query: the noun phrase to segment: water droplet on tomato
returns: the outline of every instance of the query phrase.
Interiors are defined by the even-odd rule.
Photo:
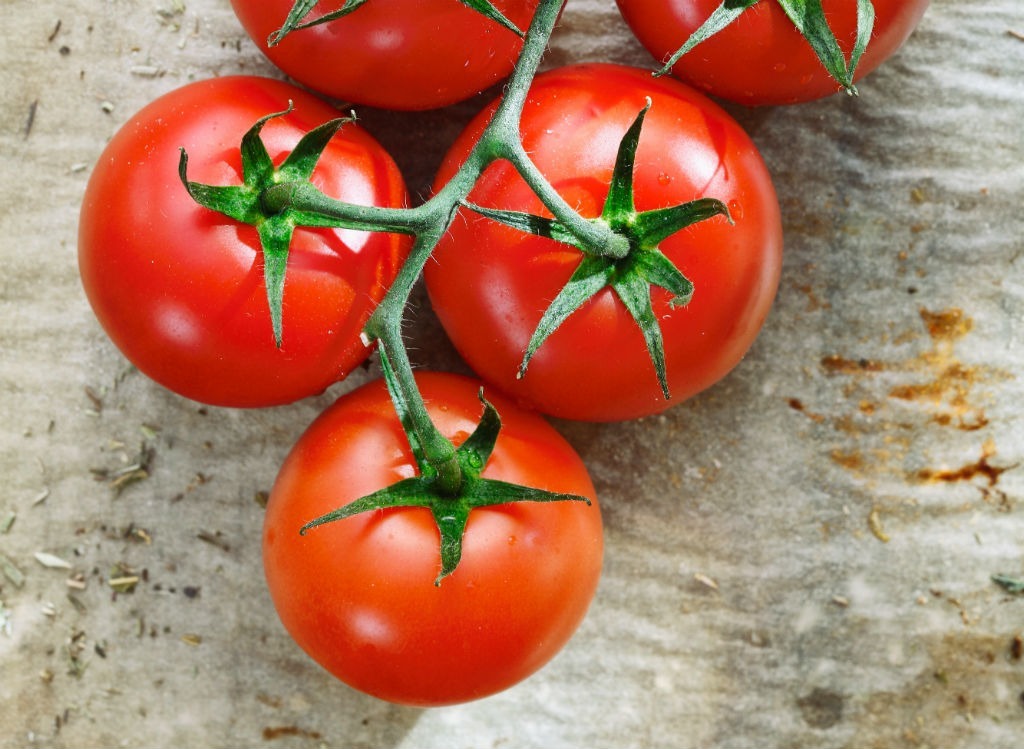
[[[773,67],[773,71],[779,73],[785,72],[786,68],[786,63],[776,63]]]
[[[512,535],[511,534],[508,538],[508,543],[510,546],[515,544],[517,539],[516,540],[516,536]]]
[[[743,215],[743,208],[741,203],[738,200],[734,199],[729,201],[727,206],[730,214],[733,220],[736,221],[741,219]]]
[[[666,173],[660,172],[657,178],[658,184],[662,186],[666,186],[670,184],[673,180],[672,176]]]

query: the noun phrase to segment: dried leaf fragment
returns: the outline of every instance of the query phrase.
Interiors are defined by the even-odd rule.
[[[719,584],[713,579],[704,573],[696,572],[693,577],[696,581],[713,590],[719,590]]]
[[[25,582],[25,578],[24,574],[10,558],[0,552],[0,569],[9,582],[17,588],[22,588]]]
[[[144,442],[140,448],[138,454],[131,458],[127,464],[117,469],[92,469],[92,473],[97,480],[107,483],[114,491],[116,495],[121,493],[127,486],[149,478],[150,474],[150,467],[155,454],[155,448]]]
[[[197,537],[198,539],[204,542],[217,547],[226,552],[230,552],[230,545],[223,537],[222,533],[218,531],[211,532],[206,530],[198,532]]]
[[[72,565],[65,560],[55,555],[45,552],[36,552],[34,555],[35,558],[42,566],[53,569],[71,569]]]
[[[872,508],[867,519],[868,526],[872,533],[876,538],[884,543],[890,542],[890,536],[884,530],[882,525],[880,511],[876,508]]]
[[[1003,588],[1008,592],[1012,594],[1024,594],[1024,579],[1016,578],[1002,574],[994,574],[991,579]]]
[[[108,579],[108,583],[113,590],[118,593],[132,593],[139,582],[140,578],[133,569],[122,563],[117,563],[112,569]]]

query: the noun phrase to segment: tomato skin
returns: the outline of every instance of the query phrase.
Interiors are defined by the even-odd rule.
[[[79,226],[79,265],[84,288],[101,325],[124,355],[145,374],[180,395],[211,405],[243,407],[272,406],[314,395],[345,376],[370,353],[358,338],[364,323],[396,274],[410,244],[407,237],[330,229],[297,229],[293,236],[284,292],[282,348],[275,346],[263,275],[263,257],[255,227],[244,225],[195,203],[178,178],[179,147],[187,149],[190,180],[211,184],[241,185],[240,140],[257,119],[294,103],[294,112],[267,122],[262,134],[271,158],[278,164],[307,130],[340,114],[310,94],[282,82],[251,77],[225,77],[189,84],[154,101],[129,120],[112,139],[98,161],[85,192]],[[329,143],[311,180],[329,195],[357,203],[399,207],[407,202],[403,179],[387,152],[363,130],[349,123]]]
[[[232,6],[244,29],[271,62],[299,82],[331,97],[359,104],[397,110],[424,110],[448,105],[468,98],[509,75],[521,48],[521,39],[509,30],[475,12],[457,0],[393,0],[367,3],[345,17],[290,33],[276,46],[267,48],[266,39],[281,27],[294,0],[232,0]],[[495,0],[494,5],[521,29],[526,30],[538,0]],[[342,0],[321,2],[317,15],[338,10],[343,4]]]
[[[728,27],[700,44],[677,61],[672,71],[675,76],[709,94],[749,106],[793,104],[818,99],[835,93],[842,88],[828,73],[776,1],[763,0],[747,10]],[[721,4],[721,0],[616,0],[627,24],[644,47],[659,61],[666,61],[712,13]],[[862,79],[895,53],[903,44],[917,25],[929,4],[929,0],[873,0],[876,14],[873,35],[857,67],[855,81]],[[853,46],[857,28],[855,0],[821,0],[824,11],[847,61]]]
[[[461,563],[438,587],[433,584],[440,568],[438,531],[428,508],[399,508],[357,515],[298,534],[302,524],[351,501],[414,474],[414,461],[382,381],[375,381],[342,397],[312,424],[287,457],[271,493],[264,526],[263,557],[269,590],[284,626],[302,648],[332,674],[357,689],[389,701],[424,706],[458,703],[495,693],[527,677],[557,653],[579,625],[594,594],[600,572],[603,548],[601,516],[591,481],[578,455],[543,419],[499,398],[490,399],[502,417],[503,427],[483,476],[590,497],[592,502],[519,503],[474,509],[467,524]],[[459,443],[472,432],[481,411],[477,382],[455,375],[422,372],[416,377],[433,420],[445,435]]]
[[[685,307],[670,308],[668,292],[654,287],[651,298],[663,333],[671,400],[664,400],[640,330],[612,289],[606,288],[576,311],[539,347],[522,379],[515,377],[530,338],[542,314],[581,260],[579,250],[516,231],[463,209],[424,271],[433,308],[457,350],[478,375],[526,407],[564,418],[595,421],[623,420],[656,413],[714,384],[740,361],[762,326],[776,291],[781,267],[782,234],[779,208],[770,177],[757,149],[735,121],[703,95],[670,78],[653,79],[648,71],[601,63],[568,67],[542,74],[534,81],[522,119],[523,145],[552,185],[584,216],[597,217],[605,199],[619,141],[644,104],[645,96],[654,101],[641,131],[634,178],[637,211],[668,207],[702,197],[718,198],[729,207],[736,225],[719,216],[686,228],[661,243],[660,248],[696,286],[693,298]],[[507,162],[489,166],[468,199],[478,205],[543,214],[544,208]],[[489,109],[471,123],[449,151],[435,181],[435,188],[445,183],[464,158],[486,120]]]

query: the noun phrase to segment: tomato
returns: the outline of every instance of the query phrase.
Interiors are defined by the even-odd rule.
[[[454,572],[435,586],[439,568],[439,532],[429,509],[422,507],[378,510],[336,520],[298,535],[303,524],[351,501],[414,475],[416,464],[382,381],[375,381],[340,398],[309,427],[288,456],[273,487],[266,511],[263,541],[265,574],[273,601],[286,630],[306,652],[332,674],[357,689],[393,702],[423,706],[448,704],[480,698],[506,688],[537,670],[561,649],[582,620],[595,591],[602,563],[602,523],[592,483],[578,455],[544,419],[488,394],[504,423],[482,477],[590,497],[592,504],[564,501],[546,503],[522,502],[472,509],[465,531],[462,558]],[[473,431],[480,416],[479,384],[462,376],[422,372],[416,377],[432,419],[444,435],[459,445]]]
[[[468,7],[459,0],[396,0],[367,2],[352,13],[329,22],[290,33],[274,47],[268,47],[267,38],[283,24],[295,0],[231,0],[235,12],[249,36],[276,66],[299,82],[329,96],[359,104],[398,110],[423,110],[445,106],[472,96],[509,75],[521,47],[521,39],[513,32]],[[526,30],[538,0],[494,0],[495,7],[522,30]],[[343,0],[320,2],[315,16],[336,11],[343,5]]]
[[[209,404],[242,407],[284,404],[320,392],[360,364],[370,351],[360,340],[361,328],[395,276],[410,244],[407,237],[332,229],[295,229],[287,264],[281,348],[275,344],[263,274],[263,255],[256,230],[194,203],[178,176],[179,148],[189,153],[189,178],[217,185],[241,185],[239,142],[255,121],[294,102],[294,111],[267,123],[262,136],[272,160],[278,163],[306,131],[339,115],[334,109],[309,94],[285,83],[253,77],[226,77],[189,84],[154,101],[129,120],[112,139],[97,162],[84,196],[79,229],[79,266],[86,294],[102,326],[123,354],[146,375],[183,396]],[[329,195],[356,203],[398,207],[406,203],[405,185],[393,160],[363,129],[349,123],[327,144],[311,180]]]
[[[810,101],[836,93],[841,87],[824,68],[810,46],[775,0],[762,0],[745,11],[731,25],[701,43],[679,59],[672,69],[674,75],[708,93],[745,105],[775,105]],[[659,60],[666,61],[721,4],[721,0],[617,0],[619,8],[628,25],[646,49]],[[917,25],[929,4],[929,0],[873,0],[875,19],[872,37],[856,69],[854,80],[859,80],[874,70],[900,48]],[[831,29],[848,61],[854,44],[857,29],[856,0],[822,0],[821,4]]]
[[[658,287],[651,289],[652,305],[663,335],[670,400],[664,399],[640,330],[612,289],[606,286],[566,320],[538,348],[522,378],[516,372],[542,314],[582,260],[581,251],[542,237],[527,235],[464,209],[424,270],[433,309],[460,354],[481,377],[522,404],[562,418],[603,421],[633,418],[658,412],[714,384],[739,362],[762,326],[774,296],[780,272],[782,240],[779,207],[768,172],[754,144],[733,119],[704,96],[670,78],[653,79],[647,71],[608,64],[571,66],[543,74],[534,81],[522,118],[523,145],[559,193],[584,216],[596,218],[606,197],[620,139],[649,97],[653,101],[640,134],[634,173],[636,210],[662,208],[705,197],[717,198],[730,208],[734,226],[721,216],[696,223],[660,242],[660,249],[696,287],[690,303],[673,308],[670,295]],[[542,214],[544,209],[522,179],[506,162],[495,162],[484,173],[468,199],[476,205]],[[468,126],[447,155],[434,184],[443,185],[464,158],[489,115],[490,108]]]

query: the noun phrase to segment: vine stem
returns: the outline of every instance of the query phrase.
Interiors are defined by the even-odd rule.
[[[455,175],[427,201],[413,208],[393,209],[353,205],[331,199],[308,183],[282,183],[267,189],[262,197],[264,207],[273,212],[289,209],[318,214],[351,228],[412,234],[416,239],[392,286],[363,328],[368,339],[378,344],[380,356],[386,357],[408,412],[408,419],[422,453],[421,459],[436,470],[437,489],[443,494],[456,495],[463,480],[453,444],[433,425],[417,386],[402,335],[402,322],[412,291],[434,249],[455,218],[460,207],[487,166],[500,158],[509,161],[549,210],[592,254],[615,258],[628,254],[628,239],[615,233],[605,222],[584,219],[554,189],[532,161],[521,143],[520,120],[528,93],[558,19],[564,0],[540,0],[525,36],[521,50],[501,100],[484,131]]]
[[[540,0],[524,39],[523,46],[507,85],[505,94],[494,115],[466,160],[450,181],[418,209],[424,216],[413,247],[397,278],[365,327],[366,334],[378,341],[383,356],[388,356],[399,387],[408,406],[409,419],[419,441],[424,460],[437,470],[437,489],[444,494],[456,495],[461,485],[461,469],[457,463],[454,446],[436,427],[430,418],[414,380],[411,365],[405,350],[401,327],[403,316],[414,286],[437,243],[453,222],[459,207],[488,164],[515,149],[510,144],[520,147],[519,121],[530,85],[535,76],[560,12],[564,0]],[[575,218],[569,221],[577,225],[584,223],[572,209],[565,205]]]

